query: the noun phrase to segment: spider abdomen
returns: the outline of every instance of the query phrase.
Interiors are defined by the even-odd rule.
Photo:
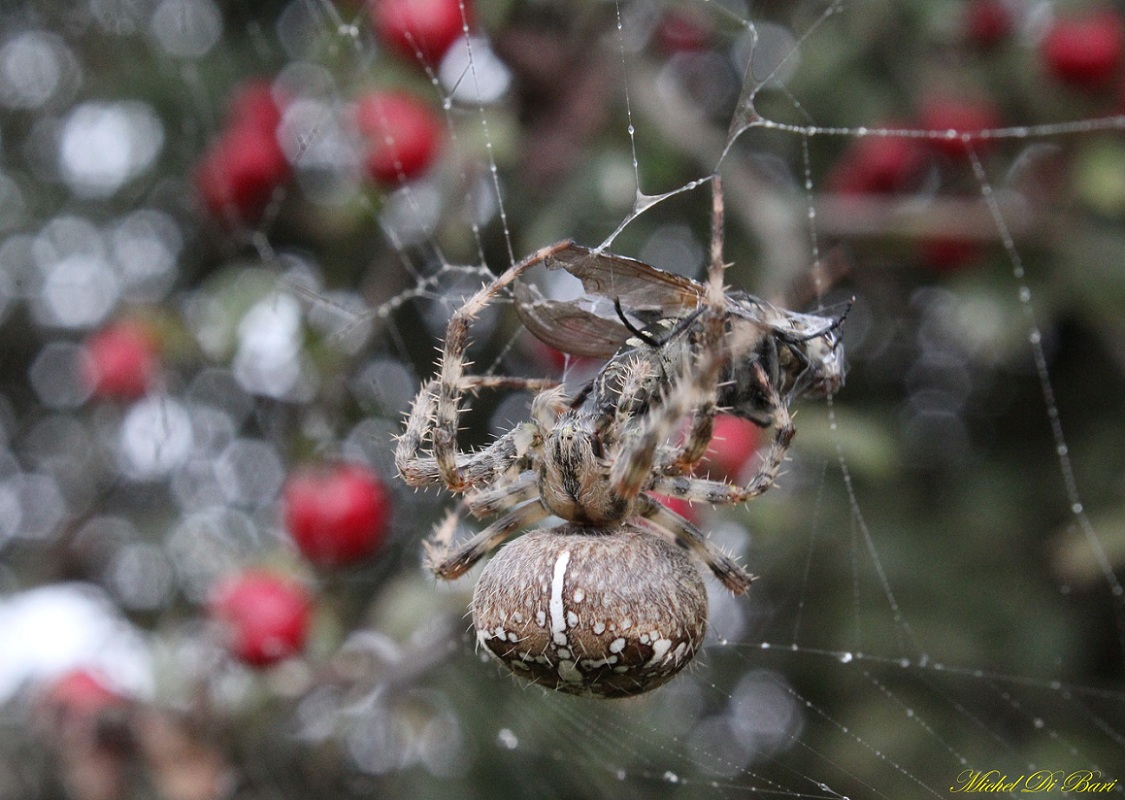
[[[686,552],[666,540],[626,523],[607,531],[568,526],[531,532],[505,546],[484,569],[475,588],[472,611],[478,641],[516,675],[547,687],[575,694],[616,697],[636,695],[658,687],[686,666],[702,643],[706,628],[707,596],[699,571]]]

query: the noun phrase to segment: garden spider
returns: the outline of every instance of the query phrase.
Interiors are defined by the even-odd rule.
[[[613,402],[587,403],[588,391],[571,402],[553,381],[466,375],[465,358],[470,324],[490,302],[529,269],[573,247],[567,241],[552,245],[515,264],[473,295],[449,320],[437,377],[425,384],[414,401],[396,448],[396,464],[403,479],[412,486],[441,485],[464,496],[460,510],[449,514],[427,546],[427,566],[442,579],[455,579],[518,532],[554,514],[565,524],[526,534],[506,546],[484,569],[474,592],[473,615],[478,641],[517,674],[565,692],[622,697],[647,691],[667,681],[690,661],[703,639],[707,614],[706,593],[690,552],[735,595],[748,591],[752,577],[688,521],[648,495],[647,491],[712,504],[741,504],[771,487],[795,433],[786,403],[761,363],[752,364],[754,391],[768,408],[775,435],[755,475],[744,487],[689,474],[707,448],[718,403],[724,355],[753,352],[769,329],[757,323],[730,327],[723,283],[721,195],[715,178],[711,259],[705,291],[691,323],[691,346],[682,348],[676,363],[650,357],[659,347],[636,347],[614,360]],[[529,419],[476,452],[458,453],[456,439],[462,396],[490,386],[536,390]],[[461,509],[478,517],[500,516],[465,543],[452,544]],[[689,414],[693,420],[681,442],[673,438]]]

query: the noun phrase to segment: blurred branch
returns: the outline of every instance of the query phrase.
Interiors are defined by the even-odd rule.
[[[817,213],[817,230],[820,235],[843,238],[853,237],[952,238],[983,243],[1000,242],[1000,234],[983,199],[946,197],[927,198],[866,195],[817,194],[812,200]],[[1044,239],[1054,230],[1047,215],[1018,196],[1002,195],[996,199],[1009,232],[1015,240]]]
[[[807,227],[810,203],[816,212],[816,235],[829,239],[856,238],[954,239],[998,244],[1001,236],[984,200],[979,197],[814,194],[811,198],[766,178],[752,161],[732,149],[721,162],[728,210],[751,232],[761,247],[772,285],[758,288],[765,293],[778,292],[809,268],[811,257]],[[681,151],[709,172],[715,168],[726,146],[726,133],[707,119],[691,98],[673,81],[660,76],[657,66],[646,64],[630,84],[631,108],[659,130],[662,140]],[[999,192],[996,199],[1010,235],[1017,241],[1047,239],[1056,227],[1052,217],[1022,194]]]

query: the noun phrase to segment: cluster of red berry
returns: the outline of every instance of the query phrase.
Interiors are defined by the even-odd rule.
[[[350,463],[310,465],[291,474],[282,490],[281,517],[285,528],[303,557],[316,567],[328,569],[358,564],[377,552],[387,536],[391,512],[391,494],[377,475],[366,466]],[[209,609],[211,616],[221,622],[230,651],[248,665],[265,667],[302,649],[310,623],[312,602],[307,590],[294,580],[265,571],[253,570],[239,574],[215,590]],[[160,367],[160,342],[154,326],[138,319],[123,319],[106,326],[86,340],[80,364],[81,376],[93,398],[109,401],[131,401],[145,395],[155,385]]]
[[[970,96],[955,92],[925,96],[913,118],[886,121],[881,129],[919,131],[919,136],[869,136],[857,138],[847,147],[829,175],[827,188],[834,193],[853,196],[907,194],[918,192],[942,165],[968,165],[968,145],[979,156],[985,155],[999,140],[979,134],[1004,127],[1005,121],[1000,106],[983,92]],[[1117,113],[1125,99],[1125,78],[1122,55],[1125,50],[1125,25],[1116,10],[1105,8],[1080,15],[1055,17],[1042,35],[1032,56],[1036,67],[1045,77],[1044,86],[1099,101],[1109,97],[1108,113]],[[999,56],[1000,49],[1015,41],[1017,22],[1014,4],[1005,0],[971,0],[965,4],[961,35],[966,46],[988,56]],[[919,261],[937,269],[959,268],[979,260],[981,251],[979,242],[951,235],[926,238],[920,243]],[[1116,83],[1123,87],[1119,97],[1112,92]]]
[[[202,206],[213,219],[232,225],[254,223],[293,174],[295,157],[285,151],[278,136],[288,101],[270,82],[258,80],[244,84],[232,94],[223,130],[197,163],[193,177]],[[391,494],[372,470],[355,463],[316,465],[295,471],[286,482],[281,500],[283,524],[301,554],[317,568],[335,568],[359,563],[376,553],[386,538],[391,514]],[[263,668],[298,652],[305,646],[313,610],[312,596],[300,582],[275,572],[259,569],[238,573],[214,589],[208,609],[232,654],[247,665]],[[367,90],[353,101],[350,119],[364,149],[362,159],[367,176],[381,187],[394,186],[423,175],[435,164],[443,144],[443,120],[434,105],[403,89]],[[144,396],[158,384],[163,346],[158,325],[139,318],[123,318],[90,335],[82,349],[80,376],[89,395],[103,401],[132,401]],[[378,39],[398,56],[431,68],[469,24],[465,0],[380,0],[370,5],[371,24]],[[63,685],[86,685],[70,677]]]
[[[288,102],[266,80],[248,83],[233,94],[224,128],[195,167],[194,181],[202,205],[211,217],[232,225],[255,223],[276,193],[289,180],[301,154],[285,152],[278,135]],[[358,96],[352,104],[350,125],[362,143],[361,159],[370,180],[383,187],[395,186],[425,174],[437,160],[443,145],[443,122],[433,103],[402,89],[371,89]],[[467,27],[469,5],[461,0],[380,0],[370,6],[371,24],[379,40],[397,55],[428,68],[436,64]]]
[[[390,523],[391,501],[389,491],[371,469],[351,462],[312,466],[295,471],[286,482],[282,498],[283,525],[303,556],[315,566],[329,569],[358,564],[376,553],[385,540]],[[303,650],[312,620],[313,600],[308,590],[294,579],[266,570],[249,570],[234,575],[213,591],[208,609],[211,617],[217,621],[229,651],[242,662],[253,667],[266,667]]]

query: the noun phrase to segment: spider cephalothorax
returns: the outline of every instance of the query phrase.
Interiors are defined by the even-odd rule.
[[[610,360],[588,389],[572,399],[550,381],[465,375],[469,325],[488,303],[532,267],[575,250],[568,241],[552,245],[511,267],[471,297],[449,321],[437,378],[426,384],[415,400],[395,453],[399,473],[411,486],[442,485],[465,496],[427,544],[428,565],[439,578],[454,579],[520,531],[552,515],[565,523],[517,538],[486,566],[474,595],[473,616],[479,642],[515,672],[547,686],[578,694],[621,696],[646,692],[667,680],[689,662],[702,641],[707,615],[706,594],[688,554],[703,562],[732,593],[744,594],[753,579],[742,567],[714,547],[694,525],[648,495],[648,491],[711,504],[741,504],[771,487],[795,432],[780,387],[793,394],[803,373],[819,369],[832,384],[834,367],[820,362],[799,369],[780,357],[762,356],[763,341],[779,333],[759,319],[731,314],[738,296],[724,293],[721,251],[721,198],[716,185],[712,255],[707,284],[695,284],[696,309],[673,322],[667,339],[640,332],[640,342],[628,343]],[[734,376],[743,381],[739,390],[763,412],[754,420],[775,429],[773,440],[751,482],[743,486],[694,476],[690,471],[707,450],[713,419]],[[463,395],[489,386],[536,390],[529,419],[476,452],[458,453],[455,440]],[[463,544],[452,541],[463,513],[496,519]],[[799,345],[786,358],[802,358]]]

